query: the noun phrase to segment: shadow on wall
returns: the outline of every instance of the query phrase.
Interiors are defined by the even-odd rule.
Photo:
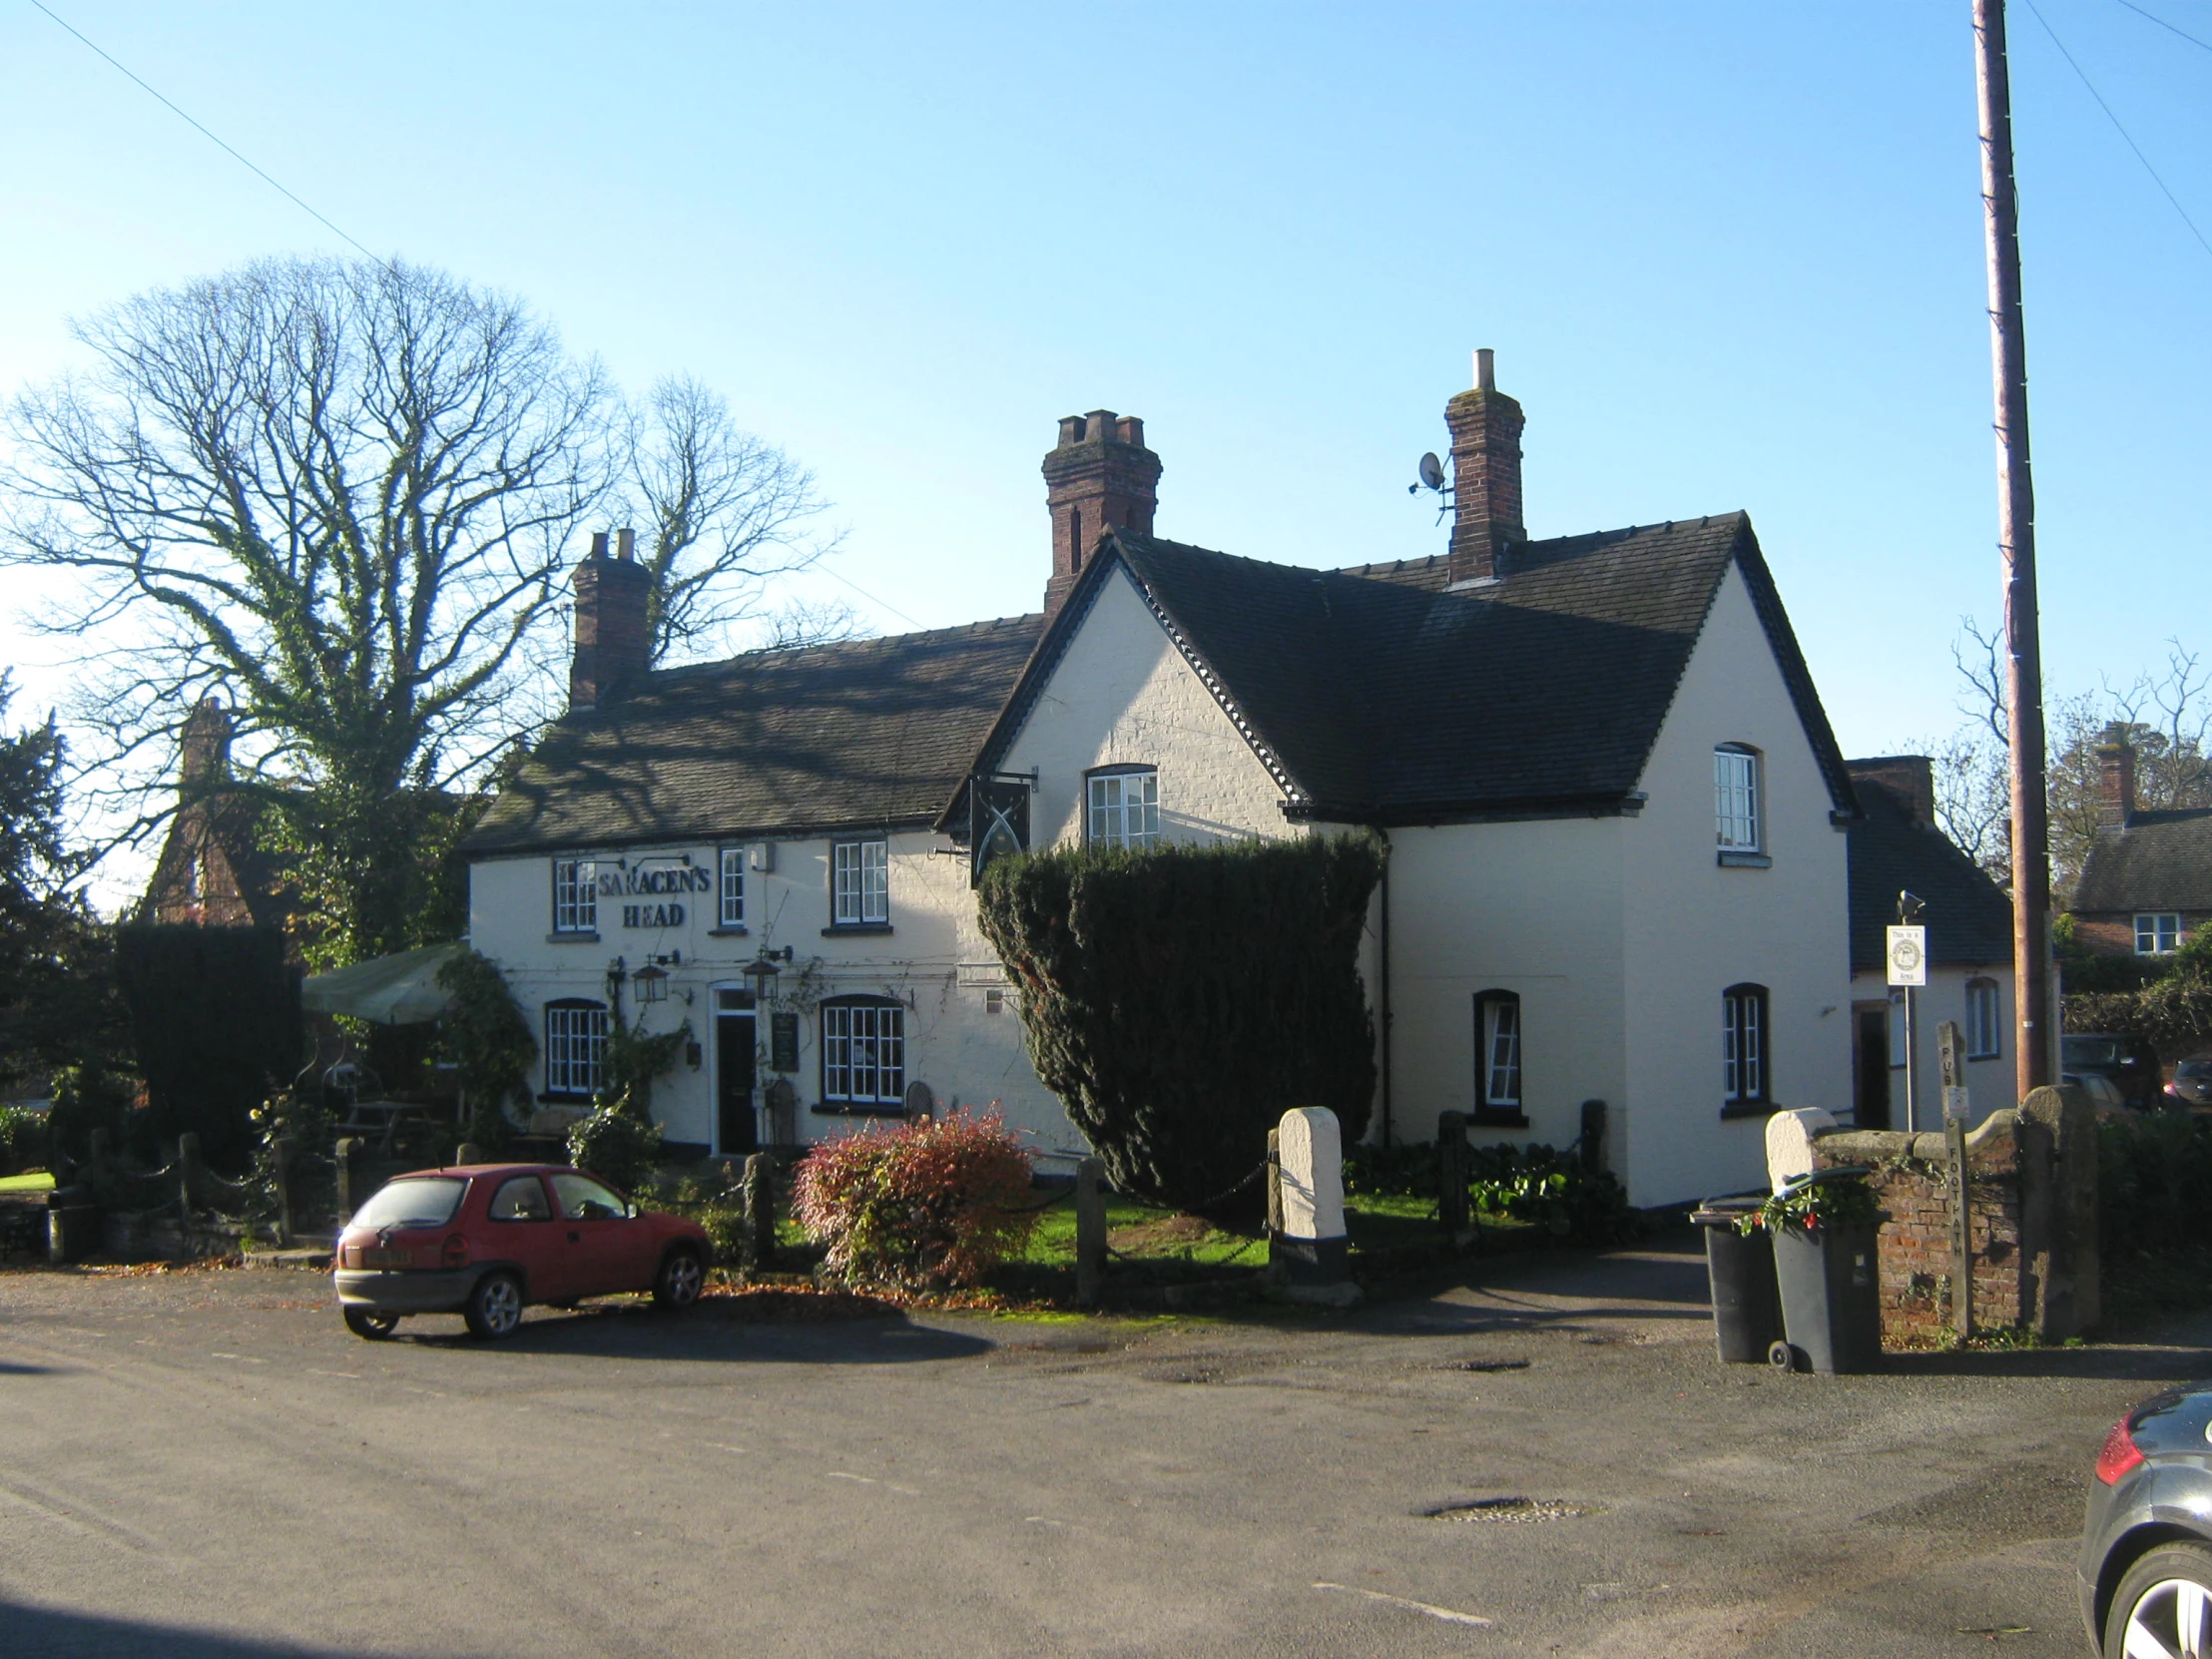
[[[288,1642],[274,1642],[77,1612],[31,1607],[0,1600],[0,1652],[51,1659],[353,1659],[343,1650]]]

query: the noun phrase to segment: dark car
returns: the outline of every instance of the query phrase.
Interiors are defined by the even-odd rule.
[[[2061,1068],[2064,1072],[2101,1074],[2111,1079],[2128,1106],[2145,1111],[2159,1104],[2161,1085],[2160,1064],[2155,1050],[2138,1037],[2115,1033],[2068,1033],[2061,1037]]]
[[[713,1250],[704,1229],[683,1218],[644,1211],[585,1170],[545,1165],[501,1164],[423,1170],[391,1179],[350,1218],[335,1245],[333,1277],[346,1327],[367,1340],[388,1338],[405,1315],[459,1314],[477,1338],[503,1338],[519,1327],[526,1304],[572,1306],[589,1297],[647,1291],[664,1307],[686,1308],[700,1296]]]
[[[2168,1103],[2191,1107],[2212,1105],[2212,1056],[2201,1055],[2177,1061],[2172,1079],[2166,1084],[2164,1092]]]
[[[2107,1659],[2212,1654],[2212,1384],[2169,1391],[2135,1407],[2111,1429],[2096,1460],[2078,1566],[2082,1610],[2095,1651]]]

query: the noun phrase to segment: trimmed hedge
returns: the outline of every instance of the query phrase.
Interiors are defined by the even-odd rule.
[[[1264,1155],[1267,1132],[1293,1107],[1326,1106],[1337,1114],[1348,1147],[1366,1132],[1376,1083],[1374,1026],[1357,962],[1367,911],[1387,854],[1378,836],[1359,834],[1126,850],[1084,846],[1004,856],[990,864],[979,889],[979,923],[1019,988],[1026,1041],[1034,1067],[1102,1158],[1117,1192],[1179,1209],[1250,1214],[1264,1201],[1261,1183],[1245,1181]]]
[[[255,1143],[251,1114],[273,1089],[288,1084],[304,1059],[298,976],[286,960],[283,934],[275,927],[208,927],[136,923],[117,930],[117,971],[150,1101],[144,1130],[163,1144],[186,1132],[199,1133],[205,1158],[219,1169],[244,1170],[252,1160]]]

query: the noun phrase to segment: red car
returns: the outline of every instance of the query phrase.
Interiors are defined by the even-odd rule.
[[[573,1306],[584,1298],[648,1290],[663,1308],[688,1308],[701,1294],[713,1247],[701,1226],[676,1216],[645,1212],[588,1172],[558,1166],[502,1164],[424,1170],[393,1178],[354,1214],[340,1234],[333,1258],[333,1277],[346,1327],[365,1340],[388,1339],[402,1316],[458,1312],[477,1338],[505,1338],[518,1328],[526,1305]]]

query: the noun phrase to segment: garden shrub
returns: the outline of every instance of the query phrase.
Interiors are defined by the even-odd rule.
[[[1441,1175],[1433,1142],[1399,1143],[1384,1147],[1363,1142],[1343,1148],[1343,1175],[1346,1194],[1419,1198],[1432,1198],[1438,1194]]]
[[[0,1106],[0,1175],[20,1174],[49,1167],[49,1126],[45,1114],[21,1106]]]
[[[2107,1118],[2098,1124],[2100,1248],[2106,1261],[2117,1262],[2138,1254],[2176,1254],[2212,1243],[2212,1207],[2204,1198],[2212,1188],[2212,1121],[2185,1110],[2160,1110]]]
[[[527,1115],[530,1104],[529,1077],[538,1057],[538,1045],[530,1023],[517,1004],[496,965],[473,949],[459,952],[440,967],[436,982],[449,994],[448,1006],[439,1023],[438,1046],[441,1056],[453,1064],[469,1110],[466,1138],[494,1158],[507,1148],[514,1126],[507,1108],[511,1102]]]
[[[634,1193],[652,1183],[663,1137],[662,1129],[620,1105],[604,1103],[589,1116],[575,1123],[568,1132],[567,1145],[572,1162],[627,1193]]]
[[[1469,1149],[1470,1188],[1476,1210],[1538,1227],[1554,1239],[1580,1244],[1607,1245],[1634,1241],[1642,1231],[1642,1219],[1629,1204],[1624,1188],[1610,1170],[1587,1170],[1576,1156],[1563,1156],[1547,1144],[1532,1143],[1521,1149],[1503,1142],[1491,1147]]]
[[[50,1158],[74,1166],[90,1157],[92,1131],[98,1128],[108,1130],[111,1150],[120,1151],[128,1131],[130,1111],[135,1092],[131,1083],[95,1063],[58,1069],[52,1080],[53,1105],[48,1118]]]
[[[817,1146],[797,1168],[793,1212],[812,1240],[827,1245],[827,1266],[855,1283],[902,1287],[974,1285],[987,1271],[1024,1248],[1039,1219],[1030,1155],[996,1112],[980,1116],[962,1109],[939,1119],[909,1122],[887,1129],[873,1123],[857,1133]]]
[[[186,1132],[198,1132],[207,1162],[222,1170],[243,1170],[251,1160],[254,1142],[250,1113],[273,1089],[289,1083],[305,1058],[298,975],[287,962],[283,935],[278,928],[136,924],[117,930],[117,971],[150,1101],[144,1130],[162,1144]]]
[[[1369,905],[1386,854],[1379,837],[1364,833],[1127,850],[1087,845],[1002,856],[985,871],[978,894],[979,922],[1020,991],[1024,1035],[1033,1065],[1104,1162],[1116,1191],[1185,1212],[1256,1214],[1265,1194],[1252,1174],[1264,1154],[1266,1133],[1292,1107],[1325,1106],[1337,1113],[1345,1145],[1359,1143],[1367,1128],[1376,1082],[1374,1028],[1357,962]]]

